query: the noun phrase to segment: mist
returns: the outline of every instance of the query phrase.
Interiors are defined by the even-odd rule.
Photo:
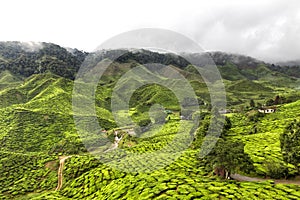
[[[300,60],[300,2],[296,0],[285,1],[281,0],[240,1],[236,0],[224,1],[220,0],[202,1],[197,0],[179,1],[164,1],[154,0],[150,2],[141,2],[137,0],[133,0],[129,2],[117,1],[100,1],[92,0],[85,3],[80,1],[64,2],[56,0],[39,2],[34,0],[22,1],[11,0],[2,3],[3,10],[0,14],[2,20],[1,27],[0,41],[36,41],[51,42],[66,47],[75,48],[86,51],[92,51],[104,42],[117,34],[139,28],[163,28],[183,34],[195,41],[207,51],[221,51],[248,55],[269,62]],[[30,43],[25,45],[28,50],[38,49],[39,45]]]

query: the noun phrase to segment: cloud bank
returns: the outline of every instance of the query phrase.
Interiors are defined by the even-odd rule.
[[[283,61],[300,59],[300,2],[296,0],[254,0],[250,1],[228,0],[213,0],[209,1],[193,0],[180,1],[172,0],[162,1],[158,0],[146,1],[133,0],[129,1],[103,1],[93,0],[87,1],[31,0],[24,1],[10,0],[1,3],[2,12],[0,12],[1,26],[0,41],[33,41],[52,42],[60,45],[89,51],[93,50],[104,41],[120,33],[140,28],[166,28],[184,34],[200,44],[205,50],[216,50],[249,55],[267,61]]]

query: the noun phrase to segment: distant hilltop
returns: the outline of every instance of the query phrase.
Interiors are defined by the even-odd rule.
[[[43,73],[49,71],[55,74],[66,78],[73,79],[75,78],[76,73],[84,60],[89,53],[77,49],[65,48],[55,44],[42,42],[37,43],[33,42],[15,42],[0,42],[0,71],[7,70],[16,75],[27,77],[33,74]],[[300,78],[300,61],[290,62],[275,64],[266,63],[260,60],[247,56],[216,51],[217,52],[207,52],[200,54],[187,54],[183,53],[184,55],[199,60],[199,66],[214,62],[217,66],[222,67],[230,65],[236,66],[236,70],[240,71],[242,75],[249,79],[254,80],[258,79],[259,77],[248,70],[254,70],[261,69],[262,64],[264,66],[270,71],[282,73],[288,76]],[[190,64],[187,60],[180,56],[174,54],[157,52],[147,50],[121,49],[117,49],[115,50],[103,50],[98,52],[98,54],[102,59],[107,58],[112,58],[117,53],[123,55],[116,60],[116,61],[120,63],[136,62],[140,64],[153,63],[160,63],[166,65],[173,65],[180,68],[185,68]]]

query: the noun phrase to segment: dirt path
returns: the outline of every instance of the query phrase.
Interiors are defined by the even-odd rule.
[[[115,137],[114,142],[111,146],[110,148],[105,151],[104,152],[104,153],[117,149],[120,141],[121,141],[124,135],[125,134],[121,135],[120,139],[118,136],[118,132],[116,130],[114,133]]]
[[[232,174],[230,177],[235,180],[239,181],[256,182],[261,182],[270,180],[274,181],[275,184],[291,184],[300,185],[300,181],[298,180],[288,180],[278,179],[256,178],[245,176],[238,174]]]
[[[274,180],[275,182],[275,184],[291,184],[300,185],[300,181],[294,180]]]
[[[238,174],[234,174],[230,175],[231,178],[238,181],[242,181],[253,182],[260,182],[269,180],[271,179],[256,178],[245,176]]]
[[[59,156],[60,163],[58,171],[58,184],[56,190],[56,191],[61,189],[63,184],[63,171],[65,160],[73,156],[61,156],[60,158]]]

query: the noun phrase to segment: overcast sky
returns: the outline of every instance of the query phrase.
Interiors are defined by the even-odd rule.
[[[300,59],[300,0],[261,0],[257,1],[251,0],[247,1],[237,0],[207,0],[203,1],[197,0],[193,1],[185,0],[179,1],[169,0],[122,0],[118,1],[114,0],[87,0],[83,1],[69,0],[2,0],[0,3],[1,7],[0,16],[1,27],[0,32],[0,41],[37,41],[52,42],[65,47],[77,48],[81,50],[92,51],[104,41],[117,34],[139,28],[160,28],[169,29],[184,34],[197,42],[206,50],[216,50],[249,55],[267,61],[276,61]]]

